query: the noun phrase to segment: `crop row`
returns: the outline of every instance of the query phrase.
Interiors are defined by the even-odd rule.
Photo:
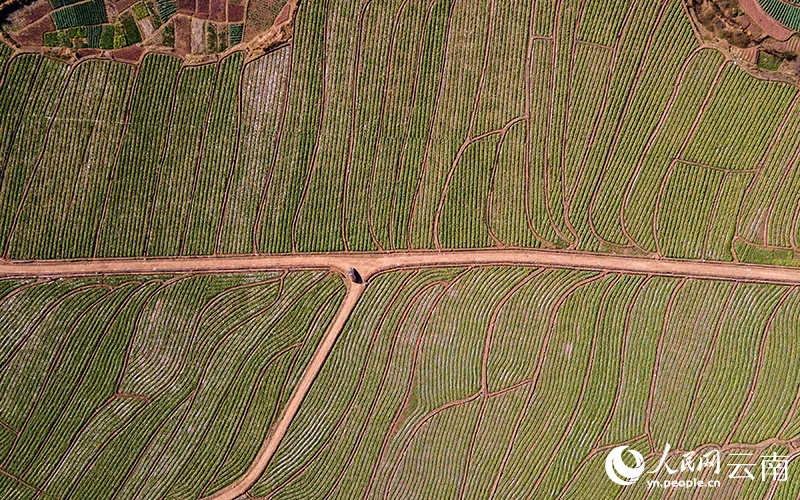
[[[245,472],[339,305],[344,291],[340,278],[324,273],[299,272],[220,276],[164,276],[30,281],[0,280],[0,318],[3,322],[0,383],[5,395],[0,406],[0,459],[6,480],[0,486],[2,498],[39,493],[55,498],[118,498],[151,497],[194,498],[224,487]]]
[[[784,447],[800,433],[800,416],[796,412],[800,375],[800,364],[786,356],[798,347],[792,336],[800,295],[795,287],[547,269],[502,267],[395,272],[377,276],[370,283],[264,474],[250,492],[254,496],[276,498],[375,497],[425,497],[433,490],[443,497],[485,497],[491,493],[499,498],[610,497],[623,491],[605,478],[602,460],[611,447],[626,442],[645,455],[649,470],[655,466],[667,442],[677,450],[738,449],[744,446],[763,454],[771,444]],[[777,485],[780,495],[790,495],[792,482]],[[641,481],[628,489],[645,494],[647,486]],[[679,458],[673,455],[669,463],[674,468]]]

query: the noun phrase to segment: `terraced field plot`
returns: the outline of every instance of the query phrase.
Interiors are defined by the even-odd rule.
[[[339,277],[323,272],[277,272],[220,276],[196,275],[0,281],[0,388],[4,395],[0,404],[0,498],[195,498],[228,485],[247,469],[296,384],[345,293]]]
[[[722,449],[724,454],[741,453],[788,455],[795,466],[800,419],[797,410],[800,369],[797,360],[798,291],[796,287],[534,268],[492,268],[412,270],[380,275],[372,280],[263,476],[249,492],[258,498],[556,498],[643,498],[648,493],[644,480],[623,489],[607,479],[602,463],[611,447],[627,443],[645,454],[648,470],[656,466],[666,443],[672,444],[671,466],[675,468],[682,451]],[[797,498],[800,486],[790,472],[789,482],[727,480],[709,498],[778,498]],[[674,478],[662,470],[659,479]]]
[[[237,52],[216,65],[192,67],[166,55],[148,55],[140,68],[108,61],[87,61],[73,67],[34,55],[15,55],[5,66],[0,94],[0,153],[4,167],[0,197],[0,236],[7,258],[63,258],[490,247],[560,248],[716,260],[789,264],[798,252],[800,119],[797,89],[786,84],[755,80],[714,50],[699,44],[680,0],[566,0],[555,2],[492,0],[380,0],[359,2],[334,0],[302,2],[291,43],[251,62]]]

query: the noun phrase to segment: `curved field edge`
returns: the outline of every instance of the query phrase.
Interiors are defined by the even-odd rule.
[[[799,348],[794,333],[800,296],[796,287],[654,276],[517,267],[412,270],[379,274],[369,284],[268,467],[249,493],[255,498],[426,497],[434,490],[444,497],[537,497],[614,496],[622,490],[606,479],[601,461],[613,446],[629,444],[645,456],[648,470],[656,466],[667,443],[671,448],[667,463],[675,469],[683,453],[719,451],[724,460],[736,462],[737,453],[752,453],[754,460],[775,450],[793,460],[798,454],[800,368],[792,354]],[[792,481],[767,483],[779,496],[794,495]],[[762,498],[765,494],[746,486],[741,498]],[[624,493],[645,494],[647,485],[642,480]],[[674,479],[663,470],[657,479]]]
[[[0,51],[4,69],[0,91],[0,235],[6,259],[37,259],[463,248],[545,248],[786,265],[796,265],[800,247],[798,168],[800,117],[797,89],[785,84],[755,80],[715,50],[699,45],[679,0],[640,0],[543,2],[498,0],[343,2],[303,2],[296,15],[294,40],[250,61],[240,51],[207,66],[185,66],[175,57],[151,53],[137,66],[91,59],[72,66],[40,56]],[[687,186],[687,171],[704,179],[701,186]]]
[[[0,319],[3,323],[0,380],[5,395],[0,408],[0,497],[43,495],[50,498],[120,498],[147,497],[196,498],[225,487],[246,471],[289,398],[345,295],[340,275],[318,272],[268,272],[222,275],[121,276],[98,278],[0,280]]]

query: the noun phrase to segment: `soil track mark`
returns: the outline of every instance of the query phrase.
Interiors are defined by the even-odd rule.
[[[792,285],[800,284],[800,268],[777,266],[679,259],[638,257],[596,253],[534,249],[489,248],[485,249],[442,251],[421,250],[390,252],[315,253],[157,258],[123,258],[68,260],[18,261],[0,259],[0,278],[22,278],[26,277],[55,278],[106,275],[217,273],[249,273],[268,270],[331,270],[345,276],[350,268],[356,268],[365,281],[380,273],[404,269],[476,266],[523,266],[589,270],[627,274],[655,275],[699,279]]]

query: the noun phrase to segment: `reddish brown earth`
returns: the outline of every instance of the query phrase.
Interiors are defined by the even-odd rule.
[[[226,0],[210,0],[210,19],[213,21],[222,22],[226,22]]]
[[[780,41],[786,41],[795,33],[762,10],[757,0],[739,0],[739,4],[749,18],[754,22],[768,35]]]
[[[116,50],[112,53],[115,60],[119,60],[129,62],[138,62],[142,56],[145,50],[143,47],[134,45],[132,46]]]
[[[210,0],[196,0],[196,5],[194,17],[201,19],[206,19],[209,17],[210,9]]]
[[[177,8],[179,13],[190,15],[194,12],[196,3],[195,4],[195,0],[177,0]]]
[[[51,5],[48,1],[37,5],[30,10],[26,12],[23,18],[26,24],[30,24],[33,23],[47,15],[53,10]]]
[[[227,8],[228,9],[227,14],[229,22],[242,22],[244,19],[245,9],[244,5],[236,4],[232,3],[228,3]]]
[[[174,30],[174,48],[178,54],[187,54],[191,52],[191,18],[180,15],[173,16]]]
[[[82,58],[91,56],[95,56],[100,54],[103,52],[101,49],[95,48],[85,48],[83,49],[78,49],[77,54],[78,58]]]
[[[43,35],[47,32],[54,31],[55,27],[50,17],[51,16],[45,16],[38,21],[32,24],[23,30],[17,32],[14,35],[15,40],[23,47],[31,47],[40,46],[43,42]]]
[[[275,24],[281,24],[288,21],[291,17],[292,9],[293,11],[293,5],[290,3],[286,3],[276,17],[274,21]],[[281,2],[276,1],[275,4],[279,4]]]
[[[119,0],[121,1],[115,3],[114,5],[117,11],[117,12],[121,12],[129,8],[139,0]]]

